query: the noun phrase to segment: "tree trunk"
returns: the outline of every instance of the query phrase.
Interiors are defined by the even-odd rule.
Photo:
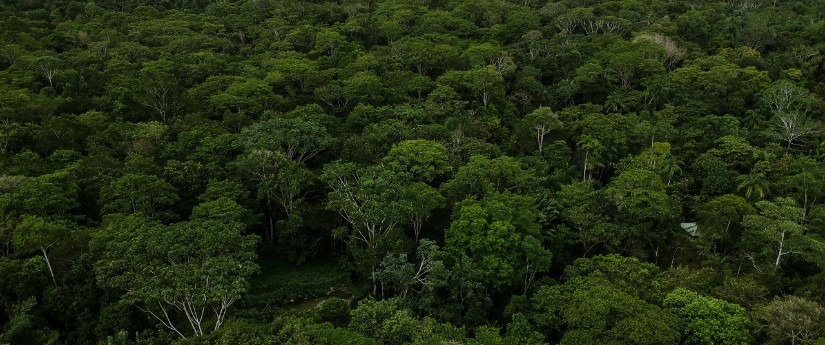
[[[57,286],[56,280],[50,260],[47,254],[47,250],[48,248],[41,247],[40,249],[43,255],[47,265],[51,278],[52,279],[55,286]]]
[[[269,225],[266,231],[266,232],[265,236],[268,243],[272,243],[274,240],[274,224],[273,219],[271,214],[272,213],[268,214],[268,219]]]
[[[785,235],[785,231],[782,231],[780,240],[779,244],[779,248],[775,263],[775,268],[779,268],[781,258],[783,254],[784,241]]]

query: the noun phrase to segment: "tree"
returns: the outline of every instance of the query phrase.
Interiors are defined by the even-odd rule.
[[[342,82],[342,86],[343,96],[347,103],[379,104],[383,99],[384,87],[379,77],[374,72],[359,72]]]
[[[252,125],[243,129],[236,142],[239,145],[247,149],[279,149],[291,159],[299,163],[304,163],[309,160],[328,147],[332,142],[332,138],[325,128],[314,121],[297,118],[273,118]]]
[[[204,202],[196,206],[192,210],[191,219],[206,219],[228,223],[237,223],[249,225],[252,212],[238,204],[235,200],[225,197],[221,197],[214,200]]]
[[[613,180],[606,190],[607,195],[613,200],[618,210],[628,212],[639,217],[641,219],[669,219],[674,217],[676,212],[675,206],[667,194],[664,184],[658,176],[649,170],[637,169],[630,169],[622,173]]]
[[[524,253],[524,265],[525,263],[523,278],[523,295],[526,295],[530,288],[538,273],[547,271],[550,269],[552,262],[552,253],[542,245],[541,241],[534,237],[530,236],[525,236],[522,241],[521,246],[521,252]]]
[[[23,180],[7,193],[0,194],[0,208],[8,215],[22,216],[27,214],[46,218],[63,219],[68,218],[72,210],[79,206],[78,200],[79,187],[75,175],[68,169]]]
[[[807,220],[812,209],[816,206],[823,196],[825,192],[825,167],[823,164],[809,156],[801,156],[795,158],[788,167],[790,171],[781,179],[779,184],[784,190],[791,191],[796,200],[800,202],[805,214],[804,220]]]
[[[255,116],[260,114],[264,111],[274,107],[274,97],[270,85],[263,81],[258,79],[248,78],[236,78],[232,83],[226,86],[222,92],[212,95],[209,99],[209,105],[219,116],[225,112],[230,112],[243,113]]]
[[[611,248],[617,248],[627,235],[626,230],[613,222],[608,211],[609,204],[605,198],[604,189],[597,189],[594,181],[580,181],[562,186],[556,197],[559,207],[559,216],[566,226],[570,227],[574,236],[573,242],[582,245],[583,249],[582,256],[587,256],[596,246],[601,245]]]
[[[539,152],[542,152],[545,138],[551,131],[561,129],[562,123],[559,119],[557,114],[556,114],[549,108],[545,107],[541,107],[528,114],[524,119],[525,125],[535,131],[536,139]]]
[[[504,343],[510,344],[539,345],[546,344],[543,340],[543,336],[539,333],[533,330],[526,316],[520,313],[518,313],[513,315],[512,322],[507,325],[507,332],[506,336],[503,340]]]
[[[394,145],[383,161],[389,166],[394,169],[409,173],[414,179],[428,183],[450,171],[451,167],[449,161],[448,150],[443,144],[428,140],[418,139],[416,140],[406,140]]]
[[[478,266],[485,280],[495,289],[500,290],[506,287],[530,282],[529,277],[539,268],[533,265],[546,262],[544,258],[550,253],[542,250],[538,240],[540,228],[539,223],[541,216],[530,197],[507,193],[492,193],[479,200],[467,199],[457,206],[452,223],[445,233],[445,249],[455,259],[466,255]],[[538,242],[524,244],[528,237],[533,237]]]
[[[578,146],[584,153],[584,158],[582,172],[582,180],[585,181],[592,179],[592,173],[595,167],[601,166],[597,159],[604,148],[599,140],[591,136],[585,134],[580,137],[577,142]]]
[[[353,330],[379,340],[384,344],[398,345],[410,343],[413,337],[420,327],[420,321],[413,316],[409,310],[400,307],[400,301],[397,299],[389,299],[385,300],[364,300],[351,313],[352,318],[348,327]]]
[[[627,160],[623,169],[644,169],[658,173],[662,181],[667,181],[667,185],[671,185],[672,180],[676,174],[681,172],[681,163],[671,153],[671,144],[663,142],[653,143],[653,144],[638,155]]]
[[[409,218],[412,225],[415,240],[418,241],[424,221],[429,217],[431,212],[435,209],[443,206],[445,202],[444,197],[434,188],[422,182],[415,182],[410,184],[403,186],[404,199],[410,201]]]
[[[756,103],[758,93],[768,86],[770,80],[766,71],[760,71],[752,66],[742,68],[728,61],[720,56],[714,56],[703,59],[698,59],[668,74],[669,86],[675,105],[685,105],[698,111],[719,114],[744,114],[748,106]]]
[[[271,67],[271,71],[266,77],[266,81],[273,85],[298,86],[300,92],[305,92],[309,90],[313,90],[317,84],[321,81],[321,75],[318,70],[318,65],[316,61],[308,59],[304,56],[294,51],[280,53],[276,58],[266,62]]]
[[[447,286],[449,292],[446,306],[437,311],[443,314],[448,318],[458,324],[473,324],[477,325],[485,323],[487,310],[492,306],[492,300],[489,294],[487,286],[485,286],[484,273],[480,267],[470,258],[465,255],[456,258],[452,258],[453,263],[449,268],[450,275]]]
[[[332,58],[338,53],[341,48],[347,44],[346,38],[338,32],[330,29],[325,29],[317,32],[315,39],[315,50],[324,54],[328,57]]]
[[[345,328],[339,328],[335,327],[330,323],[320,323],[308,317],[294,316],[278,316],[273,323],[274,339],[267,339],[263,344],[277,343],[280,344],[306,344],[329,345],[378,345],[382,343],[359,332]],[[242,341],[230,341],[225,344],[246,343]],[[264,334],[270,334],[266,327],[263,331]]]
[[[749,199],[753,196],[757,196],[759,200],[763,200],[768,193],[770,188],[770,183],[764,173],[756,171],[753,171],[746,175],[742,175],[737,178],[738,185],[736,190],[743,191],[746,198]]]
[[[4,344],[58,344],[59,333],[52,329],[45,327],[38,327],[41,322],[38,321],[32,310],[37,304],[37,298],[32,296],[22,300],[8,307],[9,319],[5,326],[0,334],[0,341]]]
[[[522,168],[520,163],[514,158],[506,156],[491,159],[485,156],[475,155],[470,158],[466,165],[459,168],[452,180],[446,182],[440,186],[445,196],[454,201],[459,201],[468,197],[482,197],[488,193],[509,191],[519,193],[526,193],[530,191],[534,191],[537,185],[537,181],[530,171]]]
[[[407,179],[403,176],[381,166],[360,167],[353,163],[336,161],[326,165],[320,178],[327,183],[331,190],[327,195],[326,208],[338,212],[350,227],[337,229],[332,235],[343,238],[347,241],[349,252],[353,255],[357,269],[363,276],[373,278],[373,294],[377,293],[377,282],[373,274],[377,268],[381,260],[398,247],[401,236],[396,229],[409,219],[411,204],[400,188]]]
[[[761,92],[760,103],[765,107],[775,114],[790,112],[797,112],[804,115],[819,109],[819,103],[816,99],[809,91],[802,87],[796,85],[791,81],[783,79],[773,82]]]
[[[466,90],[485,107],[489,106],[493,99],[504,96],[504,81],[502,77],[493,66],[480,66],[467,71],[450,71],[441,76],[438,80],[439,83],[458,89]]]
[[[159,177],[140,174],[126,174],[102,188],[100,192],[101,210],[102,214],[122,213],[131,214],[142,214],[152,219],[166,219],[174,216],[167,208],[173,205],[178,199],[174,187]]]
[[[291,161],[287,161],[280,166],[275,176],[262,182],[259,194],[262,190],[269,200],[275,200],[283,209],[288,218],[296,213],[303,202],[303,198],[308,186],[313,182],[314,178],[311,171],[304,165]]]
[[[139,73],[139,77],[138,88],[133,96],[136,102],[150,109],[158,115],[163,123],[167,124],[173,120],[176,113],[183,108],[183,92],[180,87],[171,71],[172,67],[172,62],[165,60],[159,60],[148,63]]]
[[[258,199],[266,202],[266,216],[269,221],[265,225],[265,242],[272,242],[275,238],[274,211],[279,206],[290,221],[299,221],[298,212],[308,185],[313,179],[312,174],[306,166],[292,160],[285,154],[278,150],[250,148],[243,154],[238,157],[235,163],[244,176],[256,189]]]
[[[53,81],[57,73],[62,62],[59,58],[52,53],[50,53],[31,59],[30,63],[35,70],[43,77],[48,81],[50,87],[54,88],[54,83]]]
[[[663,307],[682,319],[685,324],[683,338],[683,344],[739,344],[743,345],[751,343],[749,328],[750,321],[745,309],[735,304],[713,298],[700,295],[687,289],[678,288],[666,296],[663,303]]]
[[[405,254],[387,256],[381,263],[381,268],[374,273],[376,278],[382,284],[382,296],[385,288],[394,290],[402,300],[406,298],[411,291],[416,295],[426,295],[418,298],[426,298],[430,295],[434,295],[438,289],[446,285],[449,271],[445,268],[443,260],[444,254],[433,240],[423,239],[419,244],[415,255],[410,262]]]
[[[661,295],[660,287],[663,282],[656,267],[648,263],[643,263],[634,258],[626,258],[614,255],[578,259],[565,270],[565,280],[563,284],[541,287],[531,300],[537,311],[536,320],[539,326],[549,330],[560,327],[562,332],[561,344],[678,344],[680,339],[679,320],[673,315],[657,306]]]
[[[741,233],[741,223],[743,218],[748,215],[755,213],[755,209],[743,198],[732,194],[727,194],[712,199],[706,203],[700,206],[697,213],[699,218],[698,229],[701,241],[706,243],[710,246],[709,250],[722,255],[726,255],[729,250],[738,243],[738,238]]]
[[[516,69],[516,65],[509,53],[501,46],[492,44],[485,41],[484,43],[476,44],[470,46],[464,51],[464,55],[468,58],[473,66],[493,66],[498,73],[502,75],[508,75]]]
[[[804,212],[792,198],[778,198],[771,201],[761,201],[756,203],[758,214],[744,216],[742,226],[746,229],[742,241],[742,246],[752,252],[746,255],[750,256],[756,269],[760,270],[760,265],[766,261],[771,262],[774,270],[779,270],[783,257],[794,253],[803,254],[799,250],[801,245],[800,241],[804,235],[802,234],[808,229],[802,224]]]
[[[455,37],[445,35],[441,36],[433,36],[425,37],[409,37],[394,42],[390,45],[393,49],[395,58],[419,74],[424,75],[430,74],[434,69],[448,69],[450,63],[460,55],[460,48],[450,43],[455,43]]]
[[[397,225],[404,221],[408,204],[402,199],[398,186],[400,176],[380,166],[358,167],[352,163],[346,163],[338,161],[325,165],[321,179],[327,182],[332,190],[328,195],[327,207],[338,212],[353,228],[352,238],[362,242],[369,247],[377,246],[380,239],[387,236],[394,231]]]
[[[776,133],[781,139],[787,143],[786,149],[790,150],[795,145],[797,145],[812,135],[819,133],[821,130],[821,125],[806,116],[796,112],[785,112],[775,114],[775,118],[777,122]]]
[[[799,297],[791,295],[783,297],[777,297],[770,303],[758,309],[755,318],[761,328],[761,332],[767,336],[768,344],[815,344],[825,333],[825,307],[815,302]]]
[[[22,254],[33,251],[40,251],[46,263],[51,278],[54,284],[57,285],[55,275],[49,255],[49,250],[54,246],[68,237],[71,228],[71,224],[65,221],[48,219],[41,217],[28,215],[23,217],[15,229],[13,235],[13,243],[17,252]]]
[[[138,215],[109,217],[107,226],[100,229],[93,240],[93,245],[101,251],[101,259],[94,265],[98,280],[103,286],[125,290],[124,299],[134,303],[168,329],[183,338],[202,336],[219,329],[226,319],[229,309],[247,290],[247,279],[258,270],[254,249],[257,237],[242,235],[243,227],[240,223],[198,219],[166,226]],[[183,324],[191,328],[193,332],[187,332],[179,319],[181,315],[185,317]]]

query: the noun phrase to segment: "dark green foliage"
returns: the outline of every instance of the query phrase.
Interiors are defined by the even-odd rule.
[[[825,13],[817,1],[685,0],[430,0],[414,1],[196,0],[25,0],[0,3],[0,345],[13,344],[696,344],[811,344],[823,341],[825,268],[825,42]]]
[[[250,282],[251,288],[250,293],[242,302],[251,307],[262,309],[284,305],[320,296],[325,296],[329,293],[339,293],[346,294],[348,279],[346,273],[341,271],[335,263],[310,262],[297,266],[281,262],[267,260],[261,262],[261,274],[252,278]]]

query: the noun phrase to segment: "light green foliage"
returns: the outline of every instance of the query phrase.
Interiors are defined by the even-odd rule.
[[[697,108],[711,113],[722,114],[742,114],[747,106],[755,103],[758,95],[769,83],[767,72],[760,71],[753,67],[742,68],[717,56],[696,60],[696,61],[678,69],[669,74],[669,79],[673,89],[675,98],[679,104]]]
[[[356,104],[360,103],[367,104],[379,104],[383,99],[383,86],[380,78],[372,72],[359,72],[342,82],[343,98],[349,103]]]
[[[194,219],[207,219],[229,223],[248,223],[251,216],[251,212],[243,207],[233,200],[225,197],[222,197],[215,200],[202,203],[193,208],[191,218]]]
[[[777,297],[769,304],[757,309],[756,319],[761,327],[761,331],[766,335],[768,344],[814,344],[825,335],[825,307],[815,302],[796,296],[787,296],[783,298]]]
[[[743,193],[746,198],[762,200],[766,198],[770,191],[770,182],[763,172],[754,171],[745,175],[741,175],[736,179],[737,185],[737,190]]]
[[[675,219],[679,212],[679,205],[667,194],[666,185],[657,174],[650,170],[637,168],[625,171],[618,175],[610,184],[605,191],[606,195],[615,205],[618,211],[631,217],[632,221],[639,223],[650,221],[665,221]]]
[[[198,197],[199,201],[204,202],[214,201],[222,198],[226,198],[240,202],[247,199],[249,193],[243,189],[243,185],[239,181],[231,180],[210,180],[205,191]]]
[[[438,190],[422,182],[416,182],[403,186],[404,199],[409,201],[408,217],[413,228],[414,238],[418,241],[424,221],[430,217],[430,213],[435,209],[444,206],[445,202],[445,198],[440,194]]]
[[[446,173],[450,172],[451,168],[449,161],[448,151],[446,147],[439,143],[427,140],[407,140],[394,145],[384,160],[391,168],[410,173],[413,178],[425,182],[430,182]]]
[[[546,344],[543,340],[542,335],[534,330],[532,328],[524,315],[518,313],[513,316],[512,322],[507,325],[507,333],[504,339],[504,343],[514,344],[537,345]]]
[[[530,192],[536,185],[535,177],[528,171],[524,169],[516,159],[506,156],[492,159],[482,156],[473,156],[467,164],[459,168],[452,180],[443,184],[441,188],[445,195],[452,200],[459,201],[468,197],[482,197],[487,194],[495,192]]]
[[[218,114],[229,112],[243,113],[251,115],[257,115],[270,108],[274,107],[274,96],[269,85],[262,80],[256,79],[241,79],[239,78],[229,85],[220,93],[214,95],[209,98],[209,103],[213,110]]]
[[[171,61],[165,60],[158,60],[150,62],[138,72],[140,88],[132,95],[134,101],[157,115],[163,123],[167,123],[172,122],[177,114],[183,107],[184,102],[183,97],[183,91],[180,85],[174,82],[173,65]]]
[[[35,319],[30,313],[37,303],[33,296],[18,303],[9,311],[10,319],[0,333],[0,342],[9,342],[6,344],[19,344],[23,345],[30,344],[40,344],[49,345],[58,344],[59,333],[53,329],[43,328],[38,329]]]
[[[402,237],[398,228],[410,219],[412,203],[398,186],[408,180],[405,176],[394,172],[382,166],[359,167],[355,164],[337,161],[326,165],[320,178],[328,184],[332,191],[328,195],[327,208],[338,213],[351,227],[344,232],[332,234],[344,238],[348,244],[348,250],[354,255],[358,272],[370,278],[381,260],[399,246],[399,241]]]
[[[491,194],[480,200],[467,199],[459,205],[454,216],[454,220],[445,234],[446,249],[453,257],[467,256],[479,266],[485,280],[498,289],[518,285],[519,277],[523,277],[528,266],[525,249],[535,247],[535,245],[526,247],[521,246],[527,237],[539,238],[539,222],[541,216],[530,197],[507,193],[499,194]],[[532,250],[530,256],[536,261],[536,256],[541,257],[550,253],[541,254]]]
[[[325,128],[314,121],[295,118],[275,118],[251,125],[243,130],[237,140],[237,144],[247,149],[279,149],[291,159],[299,163],[303,163],[312,158],[331,144],[333,140]]]
[[[504,81],[501,75],[494,66],[480,66],[467,71],[452,71],[445,73],[437,82],[453,87],[454,89],[466,91],[470,97],[468,99],[478,102],[484,107],[490,106],[492,102],[504,96]]]
[[[332,324],[326,323],[317,323],[308,318],[289,316],[283,316],[275,319],[272,327],[275,333],[275,344],[306,345],[377,345],[382,343],[376,340],[360,333],[341,328],[335,328]]]
[[[742,225],[745,230],[742,241],[743,249],[752,260],[755,269],[760,270],[771,268],[775,270],[779,268],[785,256],[789,255],[802,248],[805,233],[807,229],[803,223],[804,212],[792,198],[778,198],[773,201],[761,201],[756,203],[758,214],[745,216],[742,221]],[[799,252],[804,257],[812,253]]]
[[[820,102],[804,88],[795,84],[788,80],[783,79],[772,83],[762,91],[760,101],[761,105],[773,113],[778,114],[793,112],[797,112],[804,115],[810,112],[818,111],[821,107]]]
[[[605,115],[600,113],[589,113],[577,115],[581,117],[571,124],[576,132],[581,134],[580,139],[577,140],[582,151],[590,151],[590,155],[601,156],[610,159],[623,158],[627,153],[627,146],[630,139],[628,135],[632,132],[633,124],[628,117],[622,114],[614,113]]]
[[[54,272],[48,254],[51,248],[60,242],[69,239],[72,226],[68,221],[53,220],[36,216],[25,215],[20,221],[13,233],[12,243],[19,254],[28,253],[38,251],[43,255],[53,282],[57,284]]]
[[[382,291],[389,294],[389,290],[395,291],[402,301],[409,295],[416,295],[415,298],[427,299],[433,297],[439,289],[446,285],[449,272],[446,268],[443,261],[444,254],[434,241],[423,239],[419,244],[415,256],[408,260],[406,253],[395,256],[387,256],[381,263],[381,268],[374,273],[375,279],[382,283]]]
[[[550,108],[544,107],[540,107],[525,116],[521,125],[522,127],[522,131],[530,132],[534,136],[539,153],[543,151],[545,138],[553,131],[561,129],[563,125],[559,119],[558,114],[554,113]]]
[[[596,189],[593,181],[577,182],[562,186],[556,197],[560,206],[559,215],[562,220],[575,231],[575,237],[573,241],[582,245],[585,253],[600,245],[611,247],[618,246],[627,234],[622,228],[611,222],[610,215],[604,211],[608,205],[605,201],[603,190]]]
[[[139,174],[126,174],[102,188],[100,193],[102,214],[112,214],[116,213],[131,214],[141,214],[152,219],[158,219],[162,220],[172,218],[171,214],[165,211],[178,200],[174,187],[165,181],[155,176]]]
[[[338,212],[353,228],[352,238],[370,247],[376,246],[381,239],[391,234],[399,223],[404,222],[409,205],[398,189],[393,188],[403,177],[381,166],[358,167],[354,163],[334,162],[325,166],[321,179],[327,182],[333,191],[328,195],[328,208]]]
[[[663,303],[663,307],[682,319],[685,323],[683,339],[685,344],[751,344],[749,325],[750,321],[744,308],[737,305],[710,297],[702,296],[690,290],[679,288],[667,295]]]
[[[639,262],[635,259],[611,255],[578,260],[566,270],[567,281],[561,285],[541,288],[533,298],[534,303],[540,312],[536,320],[545,327],[562,327],[565,331],[560,343],[581,344],[595,343],[612,344],[678,344],[680,337],[678,318],[656,306],[661,299],[662,282],[658,277],[659,273],[654,265]]]
[[[200,336],[221,328],[230,307],[247,291],[247,278],[258,270],[255,260],[254,248],[257,238],[242,235],[242,225],[233,222],[225,223],[212,220],[195,220],[166,226],[135,215],[110,217],[108,226],[98,232],[93,243],[101,250],[101,259],[94,265],[98,280],[103,286],[125,290],[124,298],[137,304],[166,328],[182,337]],[[181,322],[177,319],[182,314],[188,322]]]
[[[402,344],[410,342],[420,325],[420,321],[413,317],[408,310],[400,309],[397,300],[389,299],[391,300],[364,300],[360,302],[358,307],[352,311],[349,328],[360,333],[376,339],[380,339],[385,344]]]
[[[66,217],[70,211],[78,206],[77,198],[79,187],[69,171],[59,171],[54,173],[40,176],[22,181],[13,188],[10,193],[4,193],[0,199],[4,213],[17,215],[28,214],[44,216]]]
[[[237,344],[260,345],[272,345],[277,344],[275,336],[268,334],[267,327],[260,325],[248,323],[242,321],[228,320],[224,326],[217,332],[213,336],[214,341],[211,343],[217,345],[232,345]]]
[[[644,41],[629,42],[622,40],[618,40],[606,49],[601,51],[591,60],[577,71],[575,80],[580,83],[587,84],[597,84],[602,81],[626,88],[634,86],[646,78],[665,72],[664,64],[651,58],[653,54],[642,54],[646,47]]]
[[[680,162],[671,154],[671,144],[662,142],[656,142],[649,148],[645,150],[638,155],[631,158],[627,161],[625,169],[641,169],[651,171],[657,173],[662,181],[666,181],[669,186],[672,182],[682,170]]]
[[[267,63],[272,68],[264,80],[273,85],[292,87],[298,87],[294,92],[298,91],[303,92],[311,90],[321,81],[317,63],[295,52],[285,52]]]

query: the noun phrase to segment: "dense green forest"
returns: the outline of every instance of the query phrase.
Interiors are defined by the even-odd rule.
[[[825,8],[819,0],[116,0],[75,1],[20,0],[0,2],[0,344],[323,344],[689,344],[825,344],[825,28]]]

